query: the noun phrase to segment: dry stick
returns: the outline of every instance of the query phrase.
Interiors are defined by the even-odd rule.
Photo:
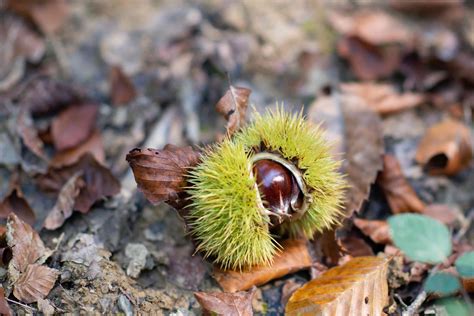
[[[32,307],[17,301],[10,299],[6,297],[5,298],[6,300],[11,303],[16,304],[32,311],[37,311],[36,309]]]
[[[427,292],[423,290],[417,295],[414,301],[410,304],[406,310],[402,312],[402,316],[414,316],[427,297]],[[453,242],[458,242],[467,232],[472,220],[474,217],[474,210],[471,210],[469,213],[463,226],[455,236],[453,239]],[[429,277],[436,273],[441,265],[442,264],[437,264],[430,272]]]

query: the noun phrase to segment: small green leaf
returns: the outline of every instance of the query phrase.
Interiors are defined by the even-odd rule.
[[[471,251],[464,254],[457,259],[455,263],[456,268],[460,275],[465,278],[473,278],[474,276],[474,251]]]
[[[445,312],[445,313],[441,314],[441,316],[468,316],[472,315],[473,309],[474,308],[464,301],[464,300],[456,298],[442,298],[444,299],[437,300],[435,303],[436,306],[442,307]]]
[[[440,295],[445,296],[458,292],[461,286],[459,279],[455,276],[451,274],[447,273],[439,272],[441,273],[436,273],[428,277],[424,285],[424,290],[429,293],[435,293]]]
[[[391,235],[395,245],[403,251],[411,260],[434,264],[443,262],[451,253],[452,248],[451,241],[451,237],[448,229],[445,225],[438,221],[426,216],[418,214],[403,214],[390,217],[388,221],[390,227]]]

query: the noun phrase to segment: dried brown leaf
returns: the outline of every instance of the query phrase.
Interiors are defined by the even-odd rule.
[[[3,315],[8,316],[12,315],[12,312],[5,297],[5,292],[3,287],[0,287],[0,314]]]
[[[123,72],[121,66],[112,66],[109,79],[110,91],[110,95],[112,102],[112,104],[117,105],[126,104],[135,99],[136,95],[136,91],[134,86],[132,82],[128,76]]]
[[[64,82],[47,77],[38,77],[27,84],[18,101],[23,106],[30,110],[33,115],[40,115],[54,112],[66,106],[77,103],[84,98],[84,93],[75,87]]]
[[[428,129],[419,144],[416,156],[416,161],[421,164],[432,174],[454,175],[465,168],[470,164],[472,156],[471,135],[470,129],[464,124],[458,121],[448,119],[435,125]]]
[[[318,124],[322,123],[326,130],[329,141],[336,142],[337,146],[334,153],[339,159],[340,153],[345,153],[342,171],[346,174],[349,187],[346,192],[345,213],[348,218],[354,211],[358,212],[369,193],[371,184],[375,181],[378,171],[382,169],[383,142],[381,122],[380,117],[358,97],[350,94],[341,94],[333,93],[332,95],[322,96],[312,104],[308,112],[309,120]]]
[[[338,239],[339,245],[340,243],[341,250],[345,255],[349,255],[351,258],[354,257],[373,256],[374,254],[372,249],[363,238],[356,236],[353,232],[349,232],[347,235],[342,237]]]
[[[395,46],[383,47],[377,47],[370,44],[355,36],[345,36],[339,40],[337,47],[340,56],[348,60],[353,73],[361,80],[373,80],[388,77],[399,67],[401,59],[401,49]]]
[[[139,189],[151,203],[156,204],[163,201],[173,202],[179,199],[178,194],[182,192],[186,183],[185,177],[187,169],[196,165],[199,161],[200,153],[189,147],[178,147],[171,145],[166,145],[162,150],[148,149],[143,150],[138,148],[131,151],[126,158],[129,163],[132,170]]]
[[[222,288],[227,292],[235,292],[249,289],[254,286],[264,284],[272,280],[297,271],[311,267],[312,261],[307,247],[306,240],[287,240],[282,243],[283,251],[275,256],[272,266],[255,266],[246,271],[222,270],[217,267],[214,268],[213,276]]]
[[[13,292],[14,296],[24,303],[32,303],[47,296],[53,287],[58,276],[59,272],[46,266],[37,264],[29,264],[27,267],[25,272],[21,274],[17,281],[15,282]]]
[[[79,194],[81,189],[84,187],[85,183],[82,177],[82,173],[83,172],[79,171],[70,178],[64,185],[61,189],[58,196],[56,203],[51,211],[45,220],[44,225],[45,229],[53,230],[61,226],[65,221],[68,218],[72,215],[74,204],[75,206],[76,199]]]
[[[79,145],[73,148],[58,152],[53,157],[50,162],[50,166],[57,168],[64,166],[72,165],[78,161],[84,154],[89,153],[94,156],[97,161],[102,164],[105,162],[105,153],[101,135],[99,131],[95,129],[88,139]]]
[[[212,292],[208,293],[204,292],[195,292],[194,295],[204,311],[205,315],[251,316],[253,315],[252,304],[252,300],[257,288],[253,286],[248,292],[225,293],[219,292]]]
[[[84,103],[69,107],[54,118],[51,127],[51,131],[54,145],[57,150],[60,151],[72,148],[79,145],[89,137],[95,128],[97,114],[98,112],[98,108],[97,104],[91,103]]]
[[[58,193],[67,181],[77,172],[82,172],[85,185],[80,191],[79,195],[76,199],[74,209],[84,213],[88,212],[93,204],[102,198],[112,196],[116,194],[120,191],[120,183],[110,171],[108,168],[100,164],[92,155],[88,153],[81,157],[78,162],[70,166],[59,168],[50,168],[46,174],[37,178],[38,185],[42,190],[52,192]]]
[[[383,171],[380,174],[378,180],[379,185],[382,187],[392,212],[395,214],[407,212],[413,212],[422,213],[425,207],[424,203],[419,199],[416,193],[404,176],[402,172],[401,167],[396,157],[386,154],[383,159],[384,165]]]
[[[17,121],[17,127],[18,133],[22,139],[26,147],[27,147],[35,154],[39,157],[43,159],[47,159],[44,150],[44,145],[42,141],[39,137],[35,126],[34,125],[33,120],[29,111],[24,108],[23,107],[20,111]]]
[[[414,93],[406,93],[398,94],[390,84],[380,84],[367,82],[365,83],[350,83],[342,84],[341,88],[343,92],[354,94],[362,98],[366,103],[368,105],[381,115],[388,114],[415,107],[423,103],[425,99],[422,94]]]
[[[439,221],[451,227],[462,222],[464,219],[463,215],[460,209],[456,207],[448,205],[442,204],[430,204],[425,207],[422,213]]]
[[[13,257],[10,262],[9,267],[20,273],[25,272],[28,266],[36,262],[47,253],[47,249],[36,231],[33,230],[31,226],[19,219],[14,213],[9,215],[7,223],[7,244],[12,250]],[[16,280],[9,280],[13,282]]]
[[[337,11],[333,11],[328,14],[329,21],[336,30],[343,35],[356,36],[373,45],[382,45],[398,43],[407,46],[411,45],[414,39],[413,32],[404,24],[388,13],[378,10],[363,10],[356,12],[345,13]]]
[[[354,225],[361,230],[363,234],[371,238],[375,242],[381,244],[388,244],[392,242],[391,238],[390,233],[389,227],[387,222],[383,220],[368,220],[356,218],[354,220]]]
[[[226,130],[227,128],[227,134],[231,135],[241,127],[245,121],[246,111],[248,106],[248,102],[251,90],[246,88],[240,87],[235,87],[231,85],[227,91],[224,95],[218,102],[216,105],[216,109],[220,114],[224,116],[227,121]]]
[[[389,260],[377,257],[360,257],[351,259],[348,263],[341,266],[335,267],[323,273],[320,277],[309,282],[295,292],[291,297],[285,309],[286,315],[342,315],[346,316],[371,315],[383,315],[383,309],[388,303],[387,269]]]
[[[0,204],[0,218],[6,218],[12,213],[16,214],[20,219],[31,225],[35,224],[36,217],[34,212],[27,201],[23,197],[20,190],[15,187],[10,193]]]

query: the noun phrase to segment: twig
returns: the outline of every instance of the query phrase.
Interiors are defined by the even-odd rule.
[[[32,311],[37,311],[36,309],[32,307],[17,301],[10,299],[6,297],[5,298],[6,300],[11,303],[16,304]]]
[[[402,316],[412,316],[416,314],[419,308],[423,303],[427,297],[427,294],[423,289],[418,295],[414,301],[410,304],[406,310],[402,312]]]

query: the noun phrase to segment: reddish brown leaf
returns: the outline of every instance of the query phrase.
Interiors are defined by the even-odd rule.
[[[339,244],[340,242],[342,252],[350,256],[351,258],[354,257],[373,256],[374,254],[372,249],[365,240],[361,238],[350,232],[347,235],[339,239]]]
[[[128,77],[122,70],[120,66],[112,66],[109,79],[110,85],[110,94],[113,105],[119,105],[128,103],[133,100],[136,96],[136,91],[131,80]]]
[[[356,95],[360,97],[372,108],[377,112],[383,115],[392,113],[414,107],[420,105],[425,99],[423,95],[415,93],[404,93],[400,94],[396,92],[392,86],[388,84],[380,84],[367,82],[365,83],[352,83],[342,84],[341,87],[342,91]]]
[[[227,134],[231,135],[241,127],[245,121],[246,111],[248,106],[248,102],[251,91],[250,89],[239,87],[235,87],[231,85],[227,91],[224,95],[218,102],[216,105],[216,110],[228,121],[226,126]]]
[[[76,199],[74,209],[84,213],[88,212],[92,205],[99,200],[105,197],[113,196],[120,191],[120,182],[114,176],[109,169],[97,162],[91,154],[86,154],[77,162],[73,165],[61,168],[50,168],[46,175],[38,177],[38,184],[41,189],[46,191],[58,193],[64,185],[72,176],[78,172],[82,172],[85,185],[80,191],[79,195]]]
[[[42,299],[46,297],[52,289],[59,274],[57,270],[49,268],[43,265],[35,264],[29,264],[27,267],[25,272],[21,274],[17,281],[15,282],[13,292],[14,296],[23,302],[28,303],[36,302],[38,299]]]
[[[24,273],[29,265],[37,262],[47,251],[47,249],[44,245],[37,232],[33,230],[31,226],[19,219],[13,212],[8,218],[7,225],[7,244],[12,250],[13,257],[10,262],[9,267],[20,273]],[[14,282],[16,280],[9,280]]]
[[[207,292],[195,292],[194,295],[204,311],[205,315],[251,316],[253,315],[252,302],[253,297],[257,289],[254,287],[246,292],[229,293],[215,292],[205,293]]]
[[[60,151],[72,148],[80,144],[90,136],[95,127],[98,110],[97,104],[89,103],[85,103],[77,105],[68,108],[55,117],[52,123],[51,131],[55,148]]]
[[[48,77],[40,77],[31,81],[25,88],[19,99],[20,104],[30,110],[33,115],[39,115],[54,112],[66,106],[76,103],[84,98],[84,94],[75,87],[67,84],[62,81],[58,81]]]
[[[470,164],[472,156],[471,137],[470,129],[464,124],[454,120],[448,119],[433,126],[427,131],[421,140],[416,155],[416,161],[421,164],[432,174],[454,175],[465,168]]]
[[[27,109],[22,108],[18,117],[17,122],[17,127],[18,133],[22,139],[26,147],[27,147],[36,155],[41,158],[46,159],[46,155],[44,151],[44,145],[42,141],[39,137],[35,126],[34,125],[31,115]]]
[[[79,171],[70,178],[63,186],[60,191],[55,205],[45,220],[44,227],[47,229],[53,230],[61,226],[67,218],[68,218],[72,215],[73,209],[76,199],[79,194],[81,189],[84,187],[85,183],[82,177],[82,173],[83,172]]]
[[[344,265],[332,268],[325,272],[320,277],[310,281],[296,291],[291,297],[285,309],[285,315],[348,315],[352,316],[359,315],[383,315],[383,309],[388,303],[387,269],[389,260],[377,257],[359,257],[354,258]]]
[[[12,312],[5,298],[5,292],[3,287],[0,287],[0,314],[3,315],[8,316],[12,315]]]
[[[35,223],[36,217],[34,212],[28,203],[23,197],[16,187],[11,192],[0,204],[0,218],[7,218],[11,213],[15,213],[20,219],[26,222],[30,225],[32,225]]]
[[[371,238],[374,242],[382,244],[388,244],[392,242],[391,238],[390,233],[389,227],[387,222],[382,220],[368,220],[356,218],[354,220],[354,225],[360,229],[365,235]]]
[[[162,150],[148,149],[144,150],[140,149],[135,149],[130,152],[126,158],[129,163],[132,170],[139,189],[151,203],[156,204],[163,201],[173,202],[179,199],[178,194],[182,192],[186,182],[186,169],[195,166],[199,161],[199,153],[190,147],[178,147],[171,145],[166,145]]]
[[[97,161],[102,164],[105,162],[105,155],[104,148],[101,135],[99,131],[95,130],[87,140],[79,145],[73,148],[67,150],[61,151],[55,154],[50,162],[50,166],[57,168],[70,165],[76,163],[84,154],[89,153],[94,156]]]
[[[297,271],[311,267],[311,258],[306,244],[306,240],[287,240],[282,243],[283,251],[275,256],[272,266],[255,266],[246,271],[222,270],[215,266],[213,275],[216,280],[223,289],[227,292],[235,292],[249,289],[254,286],[264,284],[272,280]]]
[[[398,43],[407,46],[411,45],[414,39],[413,32],[404,24],[397,20],[394,16],[382,11],[370,9],[372,10],[363,10],[355,12],[346,13],[334,11],[329,13],[328,17],[331,24],[337,31],[343,35],[356,36],[370,44],[375,45],[382,45]]]
[[[313,244],[317,252],[324,256],[324,262],[330,266],[337,265],[339,261],[343,254],[342,253],[341,245],[340,244],[336,237],[336,228],[328,231],[324,231],[323,233],[316,233],[313,240]]]
[[[350,94],[334,94],[320,97],[311,106],[308,112],[309,120],[318,124],[322,123],[325,128],[328,141],[334,142],[339,146],[335,148],[334,154],[339,160],[341,153],[345,153],[342,171],[346,174],[349,185],[346,195],[345,213],[348,218],[354,211],[358,212],[369,193],[371,184],[375,181],[378,171],[382,169],[383,136],[380,117],[358,97]]]
[[[375,47],[354,36],[348,36],[340,39],[337,47],[339,55],[348,60],[353,73],[361,80],[373,80],[388,77],[399,67],[401,56],[400,49],[394,46],[386,47]]]
[[[281,305],[284,306],[286,305],[288,301],[291,296],[296,290],[302,286],[302,284],[296,282],[293,278],[286,281],[282,288],[281,301]]]
[[[463,221],[463,216],[461,210],[455,207],[443,204],[430,204],[425,207],[422,213],[435,219],[449,226],[454,226],[459,223]]]
[[[398,161],[393,155],[385,155],[383,160],[384,162],[384,166],[383,170],[380,174],[378,180],[379,185],[382,187],[392,212],[395,214],[406,212],[415,212],[422,213],[425,207],[424,203],[419,198],[404,176]]]

